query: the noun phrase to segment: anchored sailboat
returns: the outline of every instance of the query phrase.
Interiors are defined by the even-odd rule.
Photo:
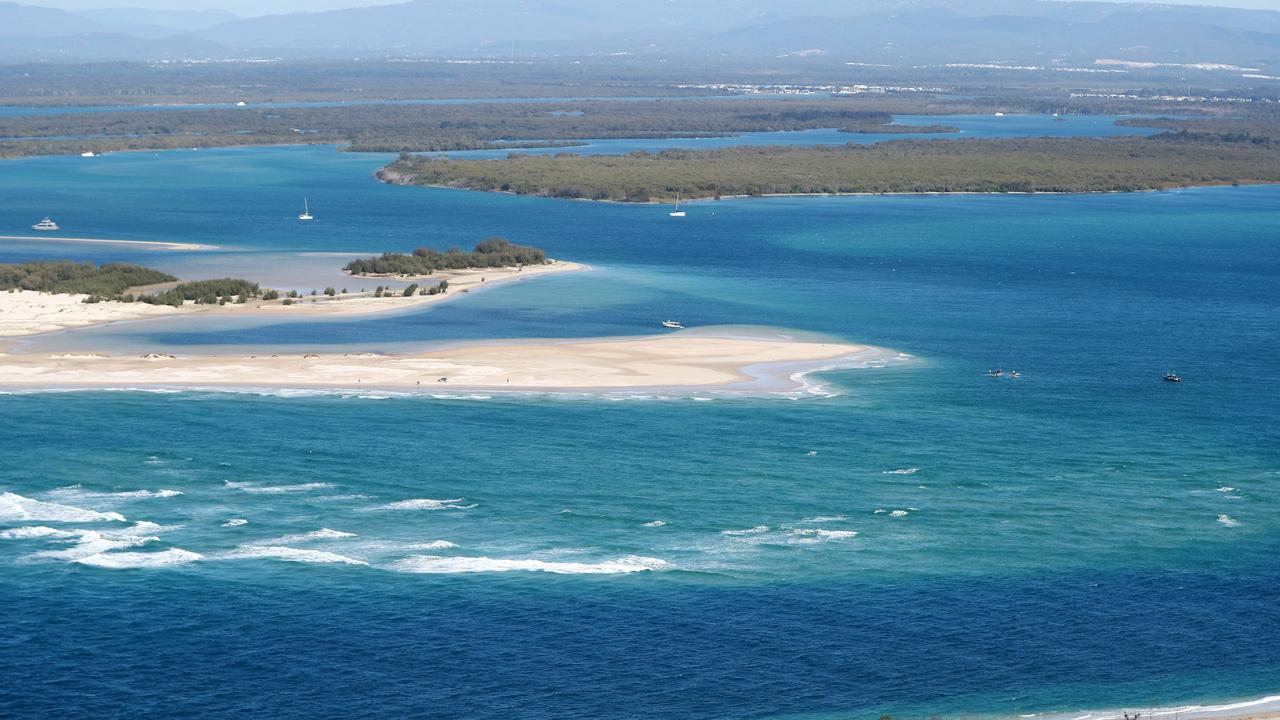
[[[680,195],[678,192],[675,204],[674,211],[669,213],[670,217],[686,217],[686,212],[680,209]]]
[[[301,221],[309,221],[314,220],[314,216],[309,213],[309,207],[308,202],[306,198],[304,198],[304,212],[298,215],[298,219]]]

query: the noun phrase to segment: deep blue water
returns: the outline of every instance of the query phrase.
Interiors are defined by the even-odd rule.
[[[107,156],[101,164],[49,157],[0,164],[0,234],[19,234],[32,215],[55,214],[73,236],[200,241],[224,247],[216,253],[149,253],[98,246],[0,244],[0,262],[50,255],[143,261],[194,277],[229,267],[322,280],[328,263],[353,254],[467,243],[496,232],[594,266],[597,271],[525,282],[412,314],[330,323],[140,323],[32,341],[19,351],[75,347],[207,349],[236,345],[395,347],[468,338],[635,334],[670,316],[695,326],[755,325],[826,334],[911,353],[914,363],[824,374],[827,395],[800,399],[661,395],[536,397],[94,392],[0,395],[0,493],[0,576],[7,631],[0,636],[0,716],[587,718],[865,717],[1064,712],[1260,697],[1280,688],[1280,414],[1268,381],[1280,371],[1280,187],[1226,188],[1132,195],[790,198],[693,203],[683,223],[661,209],[382,186],[369,177],[379,158],[295,148]],[[304,192],[321,221],[305,228],[289,219]],[[983,376],[994,365],[1021,370],[1018,380]],[[1184,374],[1181,386],[1160,382],[1167,369]],[[118,513],[129,520],[94,519],[85,512]]]

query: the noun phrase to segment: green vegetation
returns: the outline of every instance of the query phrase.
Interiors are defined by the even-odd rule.
[[[259,296],[261,292],[258,284],[240,279],[224,278],[181,283],[171,289],[152,295],[138,298],[139,301],[157,304],[165,304],[179,307],[186,301],[193,301],[197,304],[218,304],[223,300],[234,300],[239,303],[244,303],[250,298]]]
[[[86,294],[85,303],[95,303],[109,300],[180,306],[188,300],[200,304],[224,304],[229,300],[242,303],[260,294],[259,285],[243,280],[230,278],[179,283],[169,288],[150,293],[126,293],[127,289],[177,282],[177,278],[150,268],[135,265],[112,263],[96,267],[92,264],[66,261],[39,261],[12,265],[0,265],[0,290],[27,290],[59,294]],[[267,291],[274,297],[279,297],[275,291]]]
[[[353,275],[382,275],[423,276],[430,275],[437,270],[508,267],[543,264],[547,259],[544,250],[514,244],[502,237],[492,237],[477,244],[471,253],[452,248],[442,252],[427,248],[419,248],[411,254],[386,253],[378,257],[354,260],[343,269]],[[375,297],[380,297],[384,291],[380,285],[375,292]]]
[[[839,193],[1134,191],[1217,184],[1280,182],[1280,145],[1230,142],[1164,134],[1153,138],[1044,138],[981,140],[898,141],[868,146],[784,147],[746,147],[709,151],[672,151],[614,156],[516,156],[501,160],[452,160],[441,158],[403,157],[380,172],[382,180],[403,184],[432,185],[555,197],[634,202],[671,201],[678,193],[688,199],[740,195]]]
[[[175,277],[146,267],[119,263],[105,264],[97,268],[92,263],[78,263],[67,261],[51,261],[47,262],[30,262],[13,265],[0,265],[0,290],[18,289],[61,294],[84,294],[101,297],[116,297],[129,288],[177,281]]]

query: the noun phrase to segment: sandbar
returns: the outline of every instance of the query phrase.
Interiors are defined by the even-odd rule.
[[[162,241],[148,241],[105,239],[64,237],[51,235],[43,236],[10,236],[0,235],[0,241],[38,242],[43,243],[77,243],[100,244],[129,247],[137,249],[163,251],[202,251],[217,250],[218,246],[202,244]]]
[[[403,297],[398,289],[386,297],[377,298],[371,293],[352,293],[335,296],[305,296],[286,306],[282,300],[270,301],[253,300],[244,304],[198,305],[190,302],[180,308],[170,306],[115,302],[84,303],[85,295],[40,293],[30,291],[0,292],[0,337],[12,337],[52,332],[105,323],[187,314],[206,314],[220,316],[261,317],[274,316],[302,318],[361,315],[405,310],[464,297],[471,292],[516,281],[560,273],[587,269],[586,265],[561,261],[553,261],[548,264],[518,268],[496,268],[443,271],[421,278],[394,278],[420,282],[424,287],[446,280],[450,283],[448,293]],[[352,277],[350,283],[376,287],[386,279],[374,277]]]
[[[667,335],[578,341],[522,342],[454,347],[416,354],[393,355],[372,353],[193,356],[176,357],[166,353],[118,356],[95,353],[68,353],[53,355],[0,355],[0,386],[11,388],[155,387],[174,388],[238,387],[350,389],[354,388],[421,389],[595,390],[650,388],[714,388],[755,381],[774,367],[782,367],[784,381],[802,370],[816,370],[878,349],[848,343],[712,336],[679,331]]]

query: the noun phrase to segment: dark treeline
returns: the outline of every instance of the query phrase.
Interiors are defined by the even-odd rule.
[[[107,264],[97,267],[90,263],[79,263],[68,261],[38,261],[19,264],[0,265],[0,290],[17,289],[62,294],[87,294],[92,296],[115,297],[129,288],[175,281],[174,277],[152,269],[135,265],[116,263]]]
[[[456,160],[407,156],[381,171],[382,180],[404,184],[433,185],[554,197],[637,202],[670,201],[679,194],[688,199],[743,195],[789,194],[954,192],[1064,192],[1131,191],[1233,183],[1280,182],[1280,143],[1264,145],[1165,135],[1149,138],[1048,138],[900,141],[873,145],[744,147],[710,151],[671,151],[610,156],[515,156],[500,160]]]
[[[130,289],[177,282],[177,278],[150,268],[130,264],[112,263],[97,267],[92,264],[67,261],[37,261],[18,264],[0,265],[0,290],[27,290],[59,294],[87,294],[86,303],[95,303],[107,300],[180,306],[188,300],[201,304],[216,304],[231,301],[244,302],[261,294],[259,285],[243,280],[229,278],[178,283],[172,287],[148,293],[143,291],[126,292]]]
[[[245,280],[232,278],[219,279],[195,281],[181,283],[171,289],[150,295],[137,298],[138,301],[176,306],[180,306],[186,301],[193,301],[197,304],[217,304],[232,301],[245,302],[251,298],[261,296],[260,285]]]
[[[419,248],[411,254],[389,253],[376,257],[352,261],[343,269],[354,275],[389,275],[422,276],[429,275],[438,270],[453,270],[457,269],[511,267],[542,264],[546,262],[546,253],[541,249],[514,244],[502,237],[492,237],[477,244],[471,253],[454,248],[441,252],[427,248]]]

